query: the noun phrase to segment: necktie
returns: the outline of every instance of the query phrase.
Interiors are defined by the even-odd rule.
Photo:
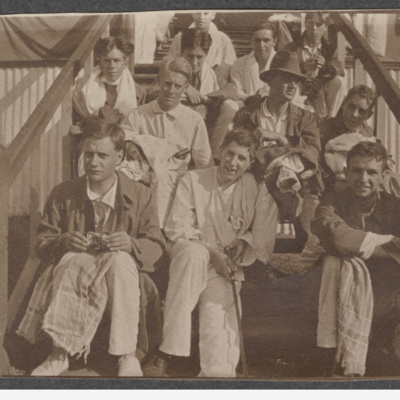
[[[112,108],[114,108],[117,98],[117,87],[118,86],[106,83],[105,82],[106,96],[106,103]]]

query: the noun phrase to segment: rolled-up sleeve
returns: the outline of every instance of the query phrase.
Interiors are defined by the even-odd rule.
[[[206,127],[204,122],[202,119],[198,119],[196,124],[195,131],[192,143],[192,157],[196,168],[198,169],[210,167],[214,165]]]

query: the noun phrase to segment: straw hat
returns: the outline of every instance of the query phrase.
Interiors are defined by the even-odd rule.
[[[302,79],[307,79],[307,77],[301,73],[299,66],[299,62],[298,58],[297,53],[286,51],[288,50],[283,50],[277,52],[271,62],[269,70],[265,71],[260,74],[260,79],[266,83],[268,76],[273,74],[276,71],[280,71],[292,74]]]

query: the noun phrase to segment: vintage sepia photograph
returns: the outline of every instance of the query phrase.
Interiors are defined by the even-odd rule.
[[[121,378],[133,380],[326,381],[398,380],[400,369],[400,10],[205,10],[144,12],[0,15],[0,378]]]

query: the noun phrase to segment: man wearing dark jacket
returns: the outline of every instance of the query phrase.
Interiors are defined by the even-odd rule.
[[[335,116],[341,104],[345,94],[342,79],[345,74],[343,63],[338,60],[337,55],[337,46],[336,42],[330,42],[323,36],[327,29],[327,25],[322,13],[314,12],[308,12],[305,17],[305,31],[298,41],[290,43],[286,46],[286,50],[297,53],[301,72],[308,77],[308,81],[303,85],[302,92],[307,96],[310,103],[314,108],[318,119],[321,120]]]
[[[86,174],[82,177],[59,184],[52,191],[46,203],[38,233],[37,252],[42,261],[50,265],[39,278],[24,318],[17,332],[33,344],[45,335],[51,338],[53,345],[52,352],[45,362],[31,373],[36,376],[57,376],[69,369],[68,355],[88,355],[91,342],[107,306],[111,321],[108,352],[119,357],[119,376],[142,376],[142,371],[136,353],[138,334],[140,299],[139,271],[152,272],[154,263],[161,257],[165,242],[159,228],[156,210],[149,189],[140,183],[133,182],[121,172],[116,173],[115,168],[123,158],[125,142],[125,133],[119,126],[96,117],[89,117],[84,124],[83,160]]]
[[[299,69],[297,54],[283,50],[276,53],[271,63],[269,70],[261,73],[260,78],[269,85],[270,91],[268,97],[252,96],[247,101],[247,105],[238,111],[234,120],[235,126],[242,126],[254,132],[259,141],[262,148],[258,153],[258,159],[262,159],[263,166],[261,171],[256,171],[259,175],[265,178],[267,171],[269,177],[266,182],[269,189],[280,209],[282,218],[292,220],[299,215],[298,208],[299,199],[294,190],[279,190],[279,185],[276,184],[282,168],[275,168],[276,173],[270,170],[271,161],[280,157],[286,172],[290,169],[291,181],[300,181],[294,175],[307,169],[311,170],[313,189],[303,187],[302,193],[304,200],[300,220],[304,230],[309,234],[309,224],[317,200],[316,196],[322,191],[322,183],[318,167],[319,154],[321,149],[320,144],[319,131],[314,114],[292,104],[300,83],[306,79]]]

